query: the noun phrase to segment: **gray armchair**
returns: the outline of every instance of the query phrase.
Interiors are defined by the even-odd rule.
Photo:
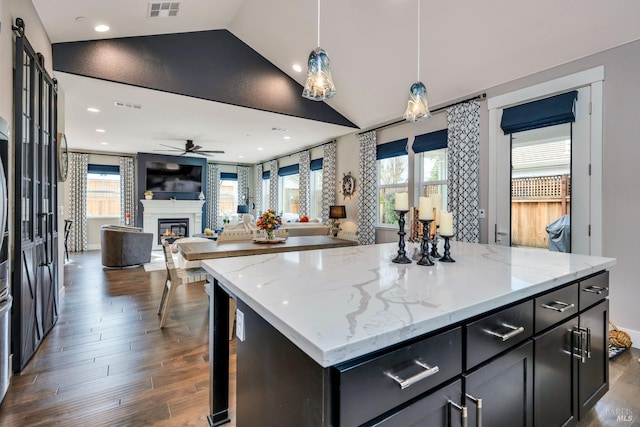
[[[153,233],[144,233],[141,229],[132,227],[110,226],[105,225],[101,229],[102,264],[107,267],[124,267],[138,265],[150,262],[153,239]]]

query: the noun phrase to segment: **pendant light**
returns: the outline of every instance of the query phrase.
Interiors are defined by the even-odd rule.
[[[330,98],[336,94],[336,90],[332,78],[329,58],[325,50],[320,47],[320,0],[317,1],[318,11],[317,17],[318,47],[310,53],[308,61],[308,70],[307,79],[302,93],[302,97],[320,102],[326,98]]]
[[[410,89],[409,98],[407,108],[403,116],[406,120],[412,122],[425,120],[431,117],[431,113],[429,111],[426,88],[420,80],[420,21],[421,17],[420,10],[420,0],[418,0],[418,38],[417,36],[418,44],[418,52],[417,56],[418,60],[418,81],[411,86]]]

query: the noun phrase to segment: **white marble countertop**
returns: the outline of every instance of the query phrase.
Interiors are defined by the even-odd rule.
[[[451,253],[456,263],[437,263],[431,267],[412,264],[395,264],[390,261],[397,253],[398,243],[252,256],[203,261],[202,265],[223,287],[243,301],[319,364],[328,367],[444,327],[616,265],[615,259],[551,252],[545,250],[525,249],[452,242]],[[416,245],[407,243],[407,252],[412,253]]]

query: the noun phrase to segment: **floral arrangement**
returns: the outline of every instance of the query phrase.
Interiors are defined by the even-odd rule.
[[[259,217],[256,222],[256,227],[261,230],[264,230],[266,235],[268,239],[273,237],[273,231],[279,228],[282,223],[281,218],[271,209],[269,209]]]
[[[304,222],[309,222],[309,217],[305,215],[306,216],[302,216],[299,220],[299,222],[303,223]]]
[[[153,196],[153,192],[149,190],[148,190],[144,192],[144,195],[147,197],[151,197]]]

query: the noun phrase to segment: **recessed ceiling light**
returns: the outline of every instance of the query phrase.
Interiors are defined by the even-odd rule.
[[[103,129],[96,129],[96,132],[103,133],[104,133],[107,131]]]
[[[258,151],[263,151],[263,149],[264,148],[260,147],[259,146]]]
[[[297,72],[301,72],[302,71],[302,67],[298,64],[294,64],[293,66],[293,70]]]
[[[243,155],[239,155],[238,158],[244,158],[244,156]]]
[[[108,25],[101,24],[94,27],[94,29],[97,32],[106,32],[110,30],[110,28]]]
[[[97,108],[93,107],[89,107],[88,106],[87,111],[95,113],[97,113],[101,111]]]
[[[284,136],[283,139],[288,140],[292,139],[291,138],[291,136]]]
[[[101,142],[101,145],[105,145],[105,146],[110,144],[107,142]]]

